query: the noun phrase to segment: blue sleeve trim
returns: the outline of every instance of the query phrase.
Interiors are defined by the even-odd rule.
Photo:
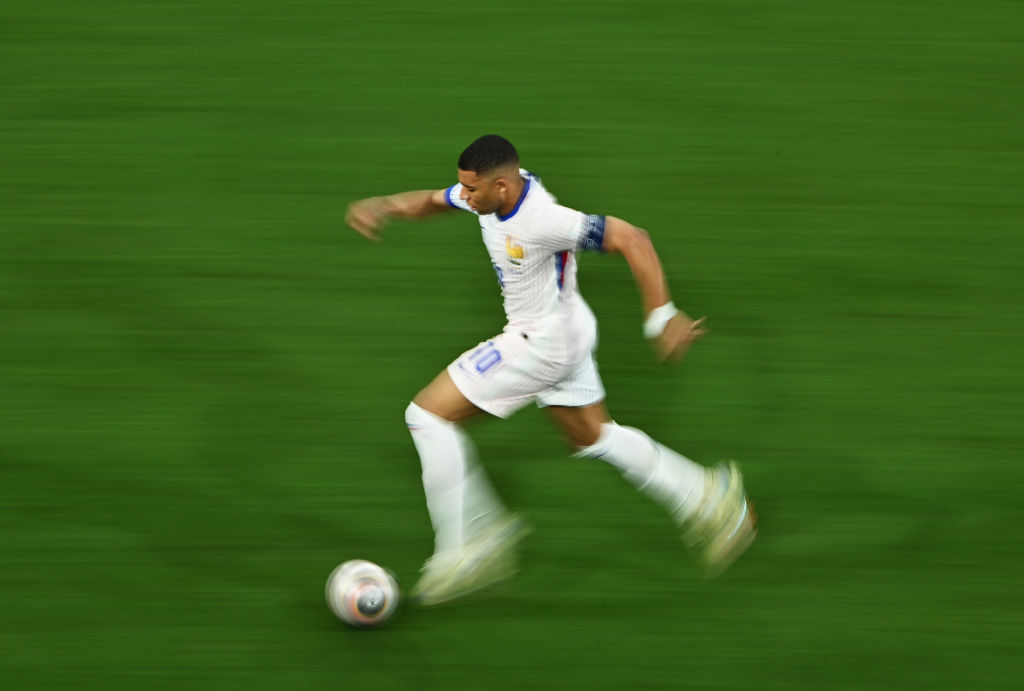
[[[586,215],[584,222],[584,226],[579,237],[577,247],[582,250],[602,252],[605,229],[605,216],[601,215]]]
[[[451,193],[454,188],[457,185],[453,185],[445,190],[445,199],[447,203],[450,207],[458,209],[459,208],[456,204],[452,202],[451,197]]]

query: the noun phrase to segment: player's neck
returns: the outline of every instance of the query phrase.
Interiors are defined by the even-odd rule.
[[[498,212],[499,216],[508,216],[518,204],[525,188],[525,179],[520,175],[510,182],[509,189],[509,194],[503,204],[499,207]]]

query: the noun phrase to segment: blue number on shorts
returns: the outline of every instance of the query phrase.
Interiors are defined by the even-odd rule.
[[[483,374],[501,361],[501,354],[491,341],[480,347],[470,356],[470,360],[474,365],[477,372]]]

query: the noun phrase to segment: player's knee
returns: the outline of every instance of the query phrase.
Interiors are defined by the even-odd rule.
[[[411,430],[429,427],[435,427],[450,423],[419,405],[415,401],[409,403],[405,411],[405,420],[407,425]]]
[[[591,446],[597,443],[601,435],[602,425],[588,425],[588,426],[575,430],[571,434],[571,441],[576,447],[580,449]]]
[[[572,435],[572,440],[577,449],[576,455],[580,457],[600,458],[608,452],[609,439],[617,423],[611,422],[606,422],[591,426],[591,425],[576,430]]]

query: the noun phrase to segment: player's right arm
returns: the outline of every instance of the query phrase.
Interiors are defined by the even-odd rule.
[[[447,190],[418,190],[377,197],[373,197],[353,202],[347,207],[346,222],[355,230],[369,239],[376,241],[380,231],[392,217],[411,219],[419,218],[455,208],[448,200]]]

